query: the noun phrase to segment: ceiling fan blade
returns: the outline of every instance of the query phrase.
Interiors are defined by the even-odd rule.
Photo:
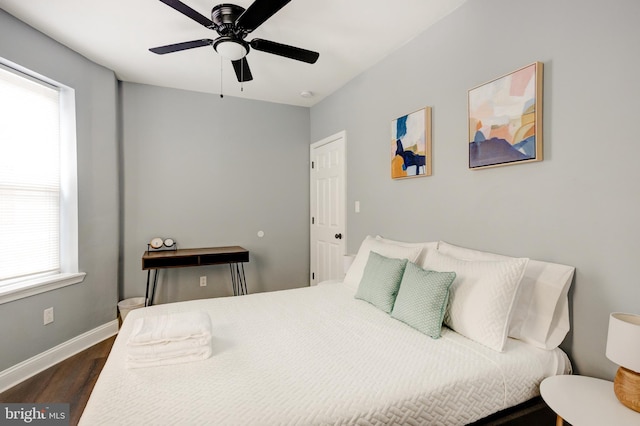
[[[243,13],[236,21],[236,26],[237,26],[249,32],[253,31],[292,0],[255,0]]]
[[[165,54],[184,50],[211,45],[214,41],[210,39],[203,39],[197,40],[184,42],[163,46],[148,49],[152,52],[158,54]]]
[[[319,57],[319,53],[312,51],[263,39],[254,39],[250,42],[250,46],[254,49],[300,61],[312,64],[316,62]]]
[[[214,28],[215,24],[208,18],[193,9],[185,4],[178,0],[159,0],[162,2],[195,21],[208,28]]]
[[[239,82],[243,82],[250,81],[253,79],[246,57],[232,62],[233,67]]]

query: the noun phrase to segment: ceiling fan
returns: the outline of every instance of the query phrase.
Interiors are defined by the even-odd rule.
[[[202,25],[217,32],[219,37],[214,40],[210,39],[201,39],[157,47],[149,49],[152,53],[165,54],[205,46],[213,46],[217,53],[231,61],[239,83],[249,81],[253,79],[246,57],[251,48],[261,51],[312,64],[316,62],[319,57],[319,53],[312,51],[263,39],[255,38],[248,42],[244,38],[292,0],[255,0],[246,10],[242,7],[232,4],[225,3],[214,6],[211,12],[211,20],[178,0],[159,0],[162,2]]]

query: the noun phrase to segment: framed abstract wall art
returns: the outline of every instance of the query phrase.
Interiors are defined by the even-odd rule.
[[[432,172],[431,165],[431,107],[426,107],[422,109],[396,119],[391,122],[391,140],[390,149],[391,175],[392,179],[398,179],[423,176],[430,176]]]
[[[499,166],[529,162],[542,161],[542,123],[543,63],[536,62],[508,74],[469,90],[468,94],[469,144],[469,168],[474,169]]]

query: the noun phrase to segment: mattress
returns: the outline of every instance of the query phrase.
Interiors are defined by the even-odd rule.
[[[496,352],[445,328],[441,339],[431,339],[364,301],[354,299],[353,290],[339,283],[276,292],[166,304],[130,311],[79,421],[81,425],[209,425],[356,424],[360,425],[417,424],[457,425],[470,423],[539,395],[539,384],[545,377],[568,372],[571,366],[561,349],[543,350],[510,338],[503,353]],[[136,317],[203,309],[212,318],[213,354],[208,360],[168,366],[133,369],[126,369],[126,343]]]

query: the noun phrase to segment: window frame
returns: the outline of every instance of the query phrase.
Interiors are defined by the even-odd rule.
[[[60,198],[60,233],[59,237],[60,251],[60,271],[8,280],[0,286],[0,305],[9,302],[82,282],[87,274],[79,271],[78,254],[78,200],[77,167],[76,111],[75,102],[75,90],[70,87],[5,59],[0,57],[0,65],[2,69],[33,81],[56,88],[59,92],[60,106]]]

